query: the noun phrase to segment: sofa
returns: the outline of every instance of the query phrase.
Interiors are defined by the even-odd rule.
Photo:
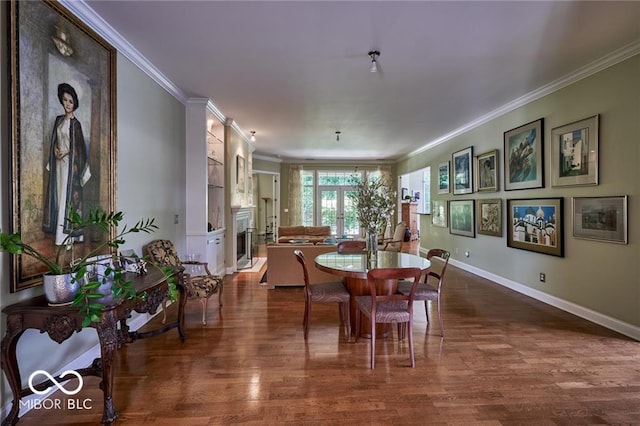
[[[288,243],[292,240],[308,240],[306,241],[313,244],[322,243],[327,238],[331,237],[331,231],[330,226],[278,226],[278,243]]]
[[[304,277],[302,269],[295,256],[294,250],[299,249],[303,251],[306,260],[309,276],[309,280],[311,284],[339,281],[340,277],[321,271],[315,267],[314,259],[320,254],[337,250],[337,246],[333,244],[315,244],[310,243],[300,244],[293,244],[289,243],[285,244],[272,243],[267,245],[267,283],[268,289],[273,289],[277,286],[304,286]]]

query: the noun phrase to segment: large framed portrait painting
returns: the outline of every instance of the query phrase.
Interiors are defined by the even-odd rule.
[[[11,1],[9,5],[10,63],[11,100],[10,104],[11,212],[11,233],[19,232],[24,242],[53,258],[68,234],[66,219],[72,210],[84,214],[96,208],[115,212],[115,104],[116,50],[58,3],[51,1]],[[40,284],[45,270],[39,263],[25,256],[13,256],[11,263],[11,291],[16,291]],[[101,244],[94,235],[85,234],[74,235],[74,256],[78,257]]]

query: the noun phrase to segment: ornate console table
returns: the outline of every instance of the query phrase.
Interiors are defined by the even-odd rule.
[[[105,298],[101,301],[105,304],[100,322],[88,325],[96,329],[101,349],[101,357],[95,360],[91,366],[77,371],[82,376],[92,375],[102,378],[100,386],[103,391],[104,403],[102,422],[108,424],[113,423],[118,415],[113,402],[113,372],[112,365],[115,352],[125,343],[129,343],[139,339],[157,335],[178,327],[179,338],[184,342],[184,307],[187,299],[182,272],[178,272],[176,285],[179,291],[178,312],[176,320],[156,330],[142,333],[130,332],[126,322],[132,311],[143,313],[155,313],[158,307],[167,295],[168,285],[165,277],[159,269],[151,267],[146,275],[131,274],[127,278],[132,280],[138,297],[130,300],[116,300]],[[21,380],[16,351],[18,341],[26,329],[36,329],[43,333],[47,333],[52,340],[61,343],[67,339],[75,332],[81,331],[83,317],[74,306],[49,306],[43,295],[5,307],[2,311],[7,315],[7,331],[1,343],[2,358],[0,363],[10,385],[13,395],[12,409],[2,425],[17,424],[21,398],[35,393],[29,388],[21,390]],[[37,390],[43,390],[55,384],[51,379],[32,386]],[[58,376],[53,379],[59,382],[67,380]]]

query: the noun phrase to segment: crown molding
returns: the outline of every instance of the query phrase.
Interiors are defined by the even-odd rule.
[[[430,142],[402,157],[401,160],[405,160],[426,151],[452,139],[514,110],[599,72],[634,56],[640,54],[640,40],[637,40],[615,51],[554,81],[516,99],[470,122]]]
[[[182,103],[186,104],[188,98],[185,93],[163,74],[150,62],[133,46],[125,39],[107,22],[90,7],[84,0],[80,1],[68,0],[59,0],[60,5],[61,4],[79,18],[93,30],[115,47],[117,51],[137,66],[170,94]]]

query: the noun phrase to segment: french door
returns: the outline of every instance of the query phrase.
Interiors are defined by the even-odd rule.
[[[360,233],[360,228],[355,207],[348,194],[357,191],[351,186],[323,186],[318,186],[318,201],[317,205],[321,207],[317,211],[318,217],[317,223],[322,226],[330,226],[332,235],[357,237]]]

